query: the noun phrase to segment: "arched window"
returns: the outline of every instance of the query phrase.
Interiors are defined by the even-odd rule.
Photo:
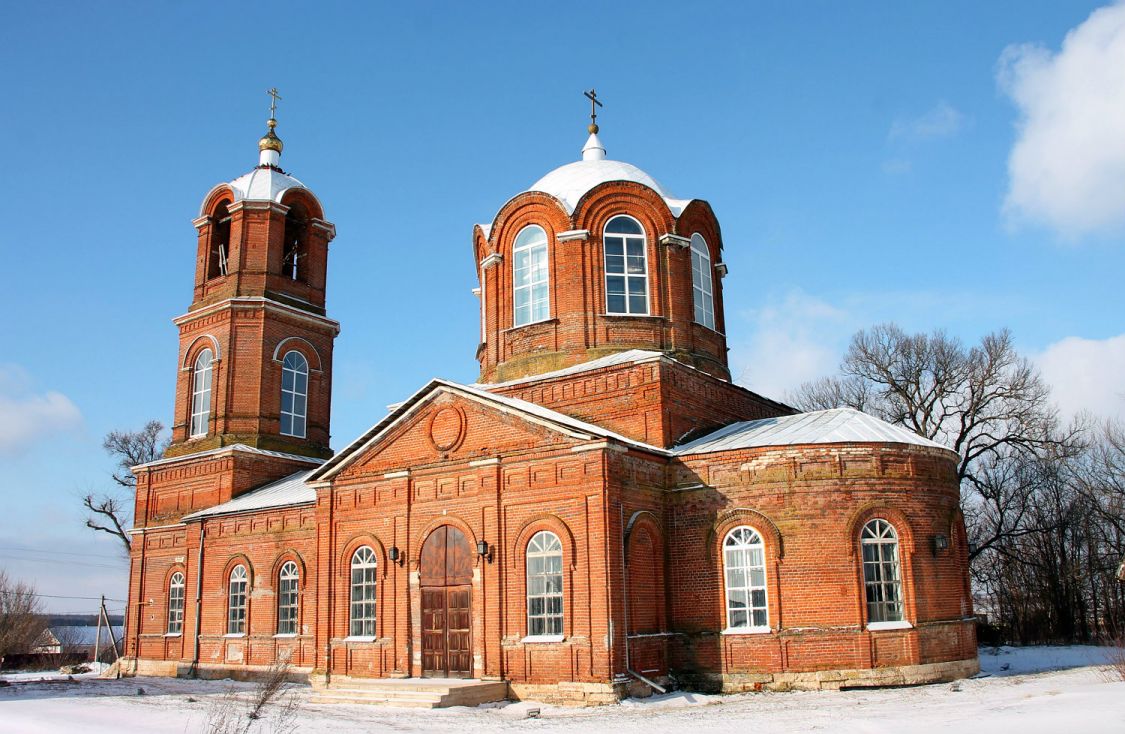
[[[636,220],[626,216],[616,216],[607,223],[603,240],[604,248],[606,291],[606,313],[611,314],[648,315],[647,247],[643,228]]]
[[[306,434],[307,396],[308,390],[308,363],[304,356],[296,350],[287,352],[283,359],[281,398],[281,434],[303,438]]]
[[[376,633],[376,557],[374,552],[369,546],[363,546],[353,553],[351,564],[350,605],[350,620],[349,635],[355,637],[374,637]]]
[[[882,519],[873,519],[862,528],[861,540],[868,623],[899,622],[903,620],[902,590],[897,535],[890,523]]]
[[[297,564],[293,561],[288,561],[282,565],[278,576],[277,609],[277,634],[298,634],[298,599],[299,573]]]
[[[741,526],[733,529],[726,536],[723,546],[723,555],[726,589],[727,628],[731,630],[756,631],[769,629],[766,585],[764,543],[759,533],[750,527]]]
[[[167,627],[167,634],[176,635],[182,634],[184,607],[185,581],[184,573],[176,572],[171,577],[169,584]]]
[[[557,636],[563,634],[563,604],[562,545],[557,535],[548,531],[540,531],[533,536],[528,545],[526,554],[528,631],[528,636]]]
[[[531,225],[522,229],[516,238],[513,249],[513,269],[514,327],[549,319],[549,281],[547,251],[547,237],[545,231],[539,226]]]
[[[711,260],[707,243],[701,235],[697,233],[691,236],[691,249],[693,296],[695,321],[711,329],[715,329],[714,307]]]
[[[208,279],[227,275],[231,224],[231,218],[228,208],[228,202],[224,201],[218,204],[212,214],[210,249],[208,256],[207,277]]]
[[[230,572],[228,590],[228,614],[227,635],[240,635],[246,633],[247,596],[248,584],[248,574],[245,566],[239,564]]]
[[[304,259],[307,254],[305,245],[306,229],[308,221],[306,212],[300,204],[295,203],[289,208],[285,218],[282,264],[282,275],[292,280],[305,280],[305,273],[306,269]]]
[[[213,363],[213,356],[210,349],[203,349],[195,361],[193,370],[192,397],[192,405],[190,427],[190,437],[197,437],[206,435],[208,431],[211,398]]]

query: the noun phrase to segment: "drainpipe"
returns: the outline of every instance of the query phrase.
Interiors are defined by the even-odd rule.
[[[631,668],[629,637],[629,588],[627,565],[625,560],[627,551],[625,535],[625,528],[623,512],[623,507],[619,502],[619,514],[622,537],[622,551],[621,558],[623,587],[624,629],[625,653],[625,666],[628,673],[663,695],[668,691],[664,688]]]
[[[204,540],[205,536],[205,521],[200,521],[199,545],[197,557],[197,585],[195,603],[195,629],[194,634],[193,657],[190,670],[191,677],[197,677],[200,654],[201,621],[202,609],[203,569]]]

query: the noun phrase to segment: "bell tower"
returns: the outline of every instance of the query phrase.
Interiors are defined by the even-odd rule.
[[[165,456],[178,456],[235,444],[314,457],[329,457],[332,349],[340,325],[325,315],[327,254],[336,227],[325,220],[322,205],[310,189],[279,166],[283,143],[276,133],[276,90],[270,90],[273,101],[266,134],[259,141],[259,163],[253,170],[228,183],[217,184],[205,197],[198,218],[193,222],[198,232],[193,299],[186,314],[173,320],[179,329],[178,373],[172,442]]]

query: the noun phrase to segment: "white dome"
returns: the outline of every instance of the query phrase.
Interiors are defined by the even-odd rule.
[[[303,183],[293,177],[272,168],[259,167],[229,183],[236,201],[247,200],[280,202],[285,192],[294,188],[306,188]]]
[[[595,134],[591,134],[583,150],[583,159],[560,167],[545,175],[526,190],[550,194],[561,202],[569,214],[573,214],[575,208],[583,196],[595,187],[608,181],[627,181],[641,184],[655,191],[664,199],[674,216],[678,217],[690,200],[675,199],[650,175],[629,163],[605,159],[605,149]]]

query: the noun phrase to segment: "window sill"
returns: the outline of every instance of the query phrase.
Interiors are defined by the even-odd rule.
[[[228,633],[222,636],[225,638],[245,638],[247,637],[246,633]]]
[[[867,624],[866,629],[870,631],[891,630],[911,629],[914,626],[906,620],[898,621],[872,622]]]
[[[272,636],[276,639],[282,639],[295,638],[300,635],[297,633],[278,633]]]
[[[768,626],[758,626],[754,627],[727,628],[722,631],[721,634],[726,635],[744,635],[767,634],[772,633],[773,629]]]
[[[344,642],[355,642],[366,643],[375,642],[378,638],[375,636],[348,636],[343,639]]]
[[[639,319],[649,319],[663,321],[665,320],[663,316],[656,315],[647,313],[643,314],[617,313],[604,313],[600,315],[604,318]]]
[[[169,638],[177,638],[182,637],[182,632],[178,633],[165,633],[162,637]]]
[[[566,639],[564,635],[529,635],[520,640],[521,643],[557,643],[562,642]]]

